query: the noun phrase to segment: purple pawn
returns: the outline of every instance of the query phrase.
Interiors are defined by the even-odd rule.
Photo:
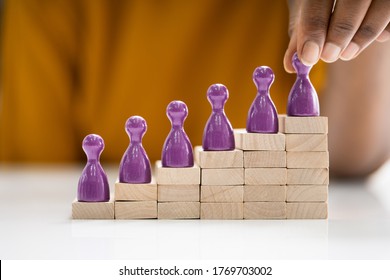
[[[308,75],[312,67],[304,65],[299,59],[296,52],[293,56],[292,63],[295,70],[297,74],[297,78],[289,94],[288,100],[287,111],[288,116],[319,116],[320,112],[318,96],[310,80]]]
[[[269,93],[270,87],[274,80],[274,74],[271,68],[265,66],[261,66],[256,68],[253,74],[253,80],[257,88],[257,95],[250,108],[248,114],[246,126],[247,131],[251,133],[278,133],[278,116],[276,108],[271,98]]]
[[[170,132],[166,139],[163,147],[162,156],[162,167],[191,167],[194,165],[193,154],[193,149],[189,139],[183,128],[184,121],[188,114],[188,109],[185,103],[181,101],[172,101],[167,108],[166,113],[171,122],[172,127]]]
[[[147,129],[147,125],[145,120],[139,116],[132,116],[126,121],[125,129],[130,139],[130,144],[127,149],[122,158],[120,165],[119,178],[120,182],[125,183],[130,183],[134,184],[141,183],[151,183],[151,168],[149,159],[142,145],[142,139]]]
[[[110,197],[109,186],[106,173],[104,171],[99,161],[100,160],[100,156],[104,148],[104,142],[102,138],[98,135],[94,134],[90,134],[85,137],[82,144],[82,147],[87,156],[88,161],[80,177],[78,185],[78,192],[77,197],[78,201],[83,202],[104,202],[109,201]]]
[[[203,137],[202,146],[205,151],[220,151],[235,150],[235,143],[233,129],[224,111],[224,106],[229,96],[228,89],[224,85],[220,84],[214,84],[209,87],[207,93],[207,97],[212,107],[212,113],[208,120],[204,130]]]

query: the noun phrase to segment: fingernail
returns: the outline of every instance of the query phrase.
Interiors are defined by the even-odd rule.
[[[341,49],[340,47],[332,43],[326,43],[322,52],[321,57],[323,61],[330,63],[336,61],[340,55]]]
[[[355,43],[353,42],[352,41],[342,53],[340,56],[340,59],[347,61],[350,60],[355,57],[359,50],[359,46]]]
[[[302,54],[301,59],[302,63],[308,66],[314,65],[318,60],[319,58],[319,53],[320,49],[318,45],[315,43],[311,41],[307,41],[304,45],[302,50]]]
[[[390,39],[390,32],[386,30],[384,30],[377,38],[376,40],[379,42],[384,42]]]

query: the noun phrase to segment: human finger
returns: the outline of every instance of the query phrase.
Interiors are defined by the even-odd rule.
[[[383,32],[382,30],[382,33],[375,39],[379,42],[385,42],[389,40],[390,38],[390,25],[389,23]]]
[[[390,1],[386,0],[373,0],[368,10],[366,15],[357,31],[349,44],[341,54],[340,57],[343,60],[350,60],[357,56],[360,53],[378,37],[387,27],[389,23],[390,17]]]
[[[361,24],[369,8],[371,1],[369,0],[338,0],[335,5],[330,21],[325,44],[321,54],[321,59],[327,62],[333,62],[337,60],[342,52],[350,42]]]
[[[299,19],[297,25],[297,50],[298,56],[303,63],[308,66],[314,65],[318,60],[324,44],[328,28],[329,21],[333,6],[333,0],[307,0],[303,1]]]
[[[292,58],[294,54],[297,50],[297,41],[296,32],[293,32],[291,36],[290,41],[283,60],[285,70],[289,73],[294,73],[295,71],[294,67],[292,65]]]

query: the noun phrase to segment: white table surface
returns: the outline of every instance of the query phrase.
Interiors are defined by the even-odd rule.
[[[0,166],[0,259],[189,259],[209,260],[214,259],[390,259],[390,163],[365,181],[331,182],[329,190],[329,220],[252,220],[230,221],[182,220],[71,220],[71,203],[75,197],[78,179],[83,166],[36,167],[28,166],[10,167]],[[115,180],[117,171],[115,168],[106,168],[111,186]]]

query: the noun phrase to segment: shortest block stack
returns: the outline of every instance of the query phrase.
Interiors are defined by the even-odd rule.
[[[286,164],[285,135],[281,133],[268,134],[264,133],[249,133],[242,129],[236,129],[235,134],[236,144],[237,148],[242,149],[243,153],[245,175],[244,196],[244,219],[286,219]]]
[[[114,202],[112,199],[107,202],[80,202],[75,199],[72,204],[72,218],[75,219],[114,219]]]
[[[328,204],[329,164],[328,141],[327,135],[328,131],[327,117],[302,117],[280,116],[280,122],[286,136],[287,166],[287,190],[286,194],[287,208],[287,219],[326,219],[328,214]]]
[[[194,152],[195,156],[195,160],[201,169],[201,219],[243,219],[243,188],[244,180],[243,157],[243,152],[237,149],[229,151],[204,151],[201,146],[196,146]]]
[[[120,183],[118,180],[115,184],[115,219],[150,219],[157,218],[157,185],[153,178],[151,183],[129,184],[131,183]]]
[[[158,191],[158,219],[199,219],[200,215],[199,189],[200,179],[200,169],[198,166],[174,168],[175,167],[162,167],[161,161],[157,161],[156,164]]]

